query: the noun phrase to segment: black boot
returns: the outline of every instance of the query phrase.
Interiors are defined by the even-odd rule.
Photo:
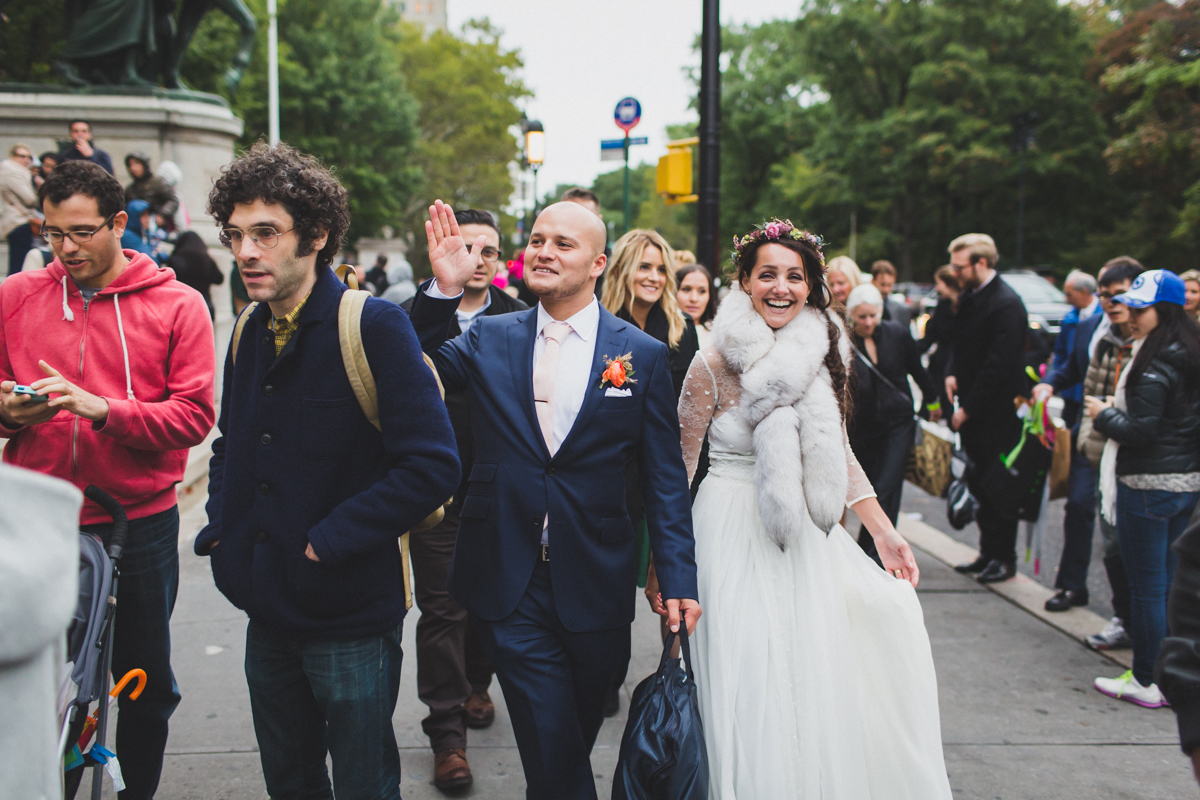
[[[974,574],[982,572],[992,560],[982,554],[972,562],[956,565],[954,568],[957,572],[965,574]]]
[[[985,584],[1002,582],[1012,578],[1016,575],[1015,563],[1011,562],[1004,562],[992,559],[977,577],[977,581]]]

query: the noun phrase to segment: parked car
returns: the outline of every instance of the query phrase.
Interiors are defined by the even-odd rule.
[[[1062,319],[1071,309],[1063,292],[1051,284],[1035,272],[1028,270],[1009,270],[1000,272],[999,276],[1021,297],[1029,316],[1029,324],[1031,329],[1047,334],[1052,342],[1060,330]],[[929,291],[921,302],[922,313],[916,321],[919,332],[923,332],[924,324],[929,314],[937,304],[938,298],[936,291]]]

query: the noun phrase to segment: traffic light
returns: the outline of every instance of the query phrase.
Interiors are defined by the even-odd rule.
[[[698,137],[668,142],[668,154],[659,158],[656,173],[656,192],[663,196],[665,204],[695,202],[699,199],[693,192],[693,168],[691,147],[699,143]]]

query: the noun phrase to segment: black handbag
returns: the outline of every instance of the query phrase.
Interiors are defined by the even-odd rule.
[[[978,509],[978,502],[968,487],[968,480],[975,467],[962,447],[960,434],[955,432],[953,448],[950,461],[950,469],[952,478],[947,491],[947,516],[949,524],[956,530],[962,530],[975,519]],[[958,410],[957,398],[954,403],[954,412]]]
[[[658,671],[638,684],[633,694],[613,784],[612,800],[708,800],[709,771],[705,741],[685,622],[681,620],[679,633],[668,633]],[[670,652],[678,635],[686,671],[678,658],[670,658]]]

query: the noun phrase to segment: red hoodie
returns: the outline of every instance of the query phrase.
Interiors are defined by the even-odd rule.
[[[45,269],[15,274],[0,284],[0,379],[28,385],[46,376],[37,363],[42,359],[59,371],[67,380],[108,401],[110,411],[102,427],[64,410],[45,423],[14,430],[0,424],[0,437],[11,439],[3,453],[3,461],[70,481],[81,489],[94,483],[121,502],[132,520],[168,509],[176,503],[175,485],[184,476],[189,448],[203,441],[214,424],[214,342],[210,316],[201,294],[176,280],[172,270],[158,267],[149,256],[124,249],[131,262],[117,279],[97,293],[85,307],[81,292],[57,258]],[[94,503],[85,500],[80,524],[107,522],[111,518]]]

